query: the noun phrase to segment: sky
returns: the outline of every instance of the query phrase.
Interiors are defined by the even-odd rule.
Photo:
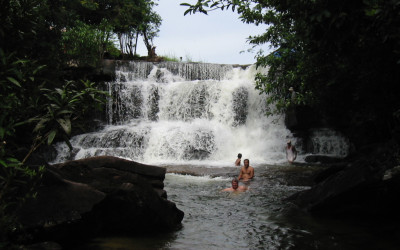
[[[213,11],[207,15],[199,13],[184,16],[185,6],[180,6],[180,3],[193,3],[197,0],[160,0],[154,10],[161,16],[162,20],[159,35],[153,41],[158,56],[166,56],[178,58],[182,57],[183,61],[197,61],[207,63],[230,64],[252,64],[256,62],[256,52],[261,48],[257,48],[251,53],[246,51],[253,47],[247,43],[247,38],[251,35],[257,35],[265,32],[265,27],[258,27],[253,24],[246,24],[240,21],[239,15],[231,10],[227,10],[223,11],[219,10]],[[137,52],[141,55],[148,55],[143,43],[138,43]],[[269,51],[269,47],[264,44],[263,51]]]

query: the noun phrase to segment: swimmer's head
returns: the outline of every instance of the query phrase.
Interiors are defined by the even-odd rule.
[[[233,179],[232,180],[232,188],[236,190],[238,188],[239,184],[238,180],[235,178]]]

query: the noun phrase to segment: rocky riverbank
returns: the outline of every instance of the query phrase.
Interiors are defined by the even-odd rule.
[[[44,175],[42,184],[38,190],[37,198],[29,201],[18,211],[19,218],[26,231],[17,233],[22,234],[26,244],[34,244],[40,242],[55,242],[63,246],[68,246],[74,242],[84,241],[88,238],[103,234],[114,234],[118,233],[129,234],[170,231],[179,228],[184,215],[182,211],[177,208],[175,204],[167,199],[167,195],[164,189],[165,168],[146,165],[114,157],[100,156],[53,165],[48,167]]]
[[[361,149],[359,153],[341,162],[326,164],[330,167],[316,175],[314,179],[316,183],[311,189],[300,192],[288,198],[292,202],[297,205],[305,211],[315,215],[343,218],[366,218],[380,220],[390,221],[396,224],[400,219],[398,212],[400,208],[398,201],[400,194],[400,166],[398,165],[399,147],[395,142],[385,144],[373,145]],[[398,226],[396,230],[400,231]]]

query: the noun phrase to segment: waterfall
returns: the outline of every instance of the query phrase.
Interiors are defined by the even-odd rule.
[[[347,138],[340,133],[334,130],[327,128],[320,128],[316,129],[312,129],[308,139],[307,147],[307,151],[314,154],[319,154],[328,155],[336,157],[346,157],[350,150],[350,144]]]
[[[107,125],[100,131],[79,135],[70,139],[74,149],[70,151],[64,143],[56,144],[58,155],[54,162],[83,158],[99,155],[112,155],[148,164],[197,164],[213,166],[232,166],[238,153],[243,153],[243,159],[249,158],[252,165],[281,163],[286,162],[284,147],[287,139],[296,140],[285,126],[283,116],[267,116],[266,96],[255,90],[254,77],[258,70],[253,65],[245,68],[214,64],[166,62],[161,63],[139,62],[118,62],[115,81],[107,83],[110,99],[107,105]]]

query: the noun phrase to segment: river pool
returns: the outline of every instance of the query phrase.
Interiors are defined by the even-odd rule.
[[[391,236],[381,234],[377,228],[372,227],[370,223],[365,221],[341,221],[330,219],[313,217],[297,209],[284,199],[297,192],[310,188],[310,176],[321,167],[297,164],[299,165],[264,165],[255,167],[256,178],[250,182],[248,191],[237,194],[220,191],[230,186],[231,178],[237,176],[239,169],[234,167],[220,168],[193,166],[166,166],[168,172],[164,181],[169,200],[173,201],[185,214],[181,228],[174,232],[164,234],[144,235],[135,235],[95,238],[79,249],[116,249],[120,250],[125,249],[273,249],[342,249],[346,250],[355,249],[398,249],[396,243]]]

